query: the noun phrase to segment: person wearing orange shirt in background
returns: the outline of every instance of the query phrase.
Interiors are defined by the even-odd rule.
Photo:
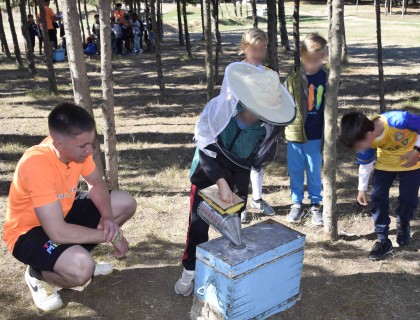
[[[45,5],[46,19],[48,31],[49,38],[50,42],[52,42],[54,50],[55,49],[56,49],[58,44],[57,33],[56,29],[54,27],[54,22],[59,20],[59,19],[55,14],[53,10],[49,7],[50,3],[50,0],[46,0],[44,1]],[[38,13],[38,21],[40,24],[42,30],[41,18],[40,17],[40,13]]]
[[[94,119],[86,110],[71,103],[61,103],[52,110],[48,118],[49,136],[40,144],[28,149],[18,163],[10,188],[3,237],[7,247],[14,257],[28,266],[25,273],[25,279],[37,307],[45,311],[50,311],[61,307],[63,303],[56,288],[71,288],[87,284],[93,275],[105,275],[112,272],[112,265],[104,263],[96,264],[89,252],[99,243],[112,243],[116,250],[115,256],[120,259],[126,255],[128,248],[128,243],[120,227],[135,214],[137,204],[134,198],[127,193],[119,191],[109,191],[107,185],[93,160],[92,153],[96,132]],[[88,192],[77,191],[80,177],[84,178],[90,187]]]
[[[114,15],[115,20],[119,19],[119,24],[122,25],[124,24],[124,18],[125,12],[122,8],[122,4],[121,3],[117,3],[115,6]]]

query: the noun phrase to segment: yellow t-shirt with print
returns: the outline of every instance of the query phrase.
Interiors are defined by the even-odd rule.
[[[401,166],[406,162],[406,159],[400,160],[400,158],[412,150],[416,143],[418,137],[418,133],[407,128],[400,128],[389,125],[388,120],[385,116],[382,115],[375,118],[374,120],[379,118],[384,123],[384,131],[381,137],[373,141],[372,148],[376,150],[376,154],[377,160],[375,166],[376,169],[386,171],[410,171],[420,168],[420,161],[415,166],[409,167],[405,167]]]

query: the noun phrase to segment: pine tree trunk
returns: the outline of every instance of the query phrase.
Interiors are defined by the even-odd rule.
[[[156,4],[157,6],[157,15],[156,13],[157,20],[158,32],[158,36],[160,41],[163,41],[163,29],[162,12],[162,0],[157,0]]]
[[[208,102],[213,96],[214,92],[214,71],[213,60],[212,37],[212,32],[211,23],[212,25],[211,16],[211,0],[204,0],[204,29],[205,51],[205,63],[206,69],[207,91],[207,98]]]
[[[21,20],[21,29],[25,45],[26,56],[26,60],[30,76],[33,77],[37,74],[37,70],[36,69],[33,49],[33,45],[31,41],[28,29],[27,17],[26,8],[26,0],[19,0],[19,4]]]
[[[59,7],[58,0],[54,0],[56,8],[56,12],[59,12],[60,11]]]
[[[156,62],[158,81],[159,86],[161,94],[164,95],[165,89],[163,74],[163,70],[161,54],[161,49],[159,37],[158,38],[155,34],[155,48]],[[156,0],[150,0],[151,17],[152,25],[153,30],[157,30],[156,12],[155,3]]]
[[[202,33],[202,38],[204,41],[205,36],[204,34],[205,30],[204,15],[204,0],[200,0],[200,5],[201,17]]]
[[[185,38],[186,46],[187,53],[189,58],[193,58],[192,54],[190,38],[189,30],[188,26],[187,11],[186,6],[187,8],[186,0],[182,0],[182,9],[184,25]]]
[[[294,0],[294,4],[293,23],[293,30],[294,50],[294,62],[295,66],[300,64],[300,40],[299,19],[299,12],[300,0]]]
[[[348,62],[347,55],[347,46],[346,39],[345,24],[344,17],[344,13],[343,11],[343,16],[342,27],[343,25],[342,32],[342,38],[343,36],[342,43],[342,47],[341,60],[342,64],[346,64]]]
[[[178,31],[179,45],[181,46],[185,45],[184,44],[183,28],[182,23],[181,0],[176,0],[177,9],[178,27]]]
[[[336,210],[337,196],[336,173],[337,163],[336,150],[338,109],[338,95],[341,73],[341,64],[343,21],[344,0],[332,0],[332,9],[331,20],[329,25],[330,51],[329,59],[330,69],[325,99],[325,136],[323,156],[324,162],[324,178],[323,182],[324,190],[324,207],[323,211],[324,225],[324,229],[329,239],[334,240],[338,239],[337,220]]]
[[[89,16],[87,6],[87,2],[88,1],[84,0],[84,9],[86,22],[88,34],[89,37],[91,35],[91,31],[89,21]]]
[[[63,7],[64,25],[65,29],[67,54],[69,65],[73,88],[74,100],[76,104],[84,108],[94,117],[93,111],[86,66],[85,58],[82,44],[81,33],[78,16],[78,10],[75,1],[62,1]],[[97,137],[94,145],[93,156],[97,167],[103,175],[104,173],[100,149],[100,145]]]
[[[3,22],[3,18],[1,10],[0,11],[0,40],[2,45],[2,49],[3,49],[5,54],[8,59],[12,59],[12,58],[8,45],[7,39],[5,34]]]
[[[13,14],[10,0],[5,0],[6,7],[10,29],[14,46],[14,51],[16,62],[19,68],[23,68],[23,63],[19,46],[18,40],[14,23]]]
[[[277,15],[276,0],[267,0],[267,26],[268,48],[267,46],[268,52],[268,66],[275,71],[279,71],[278,58],[278,50],[277,27]]]
[[[332,42],[331,41],[331,32],[330,32],[332,25],[331,27],[332,19],[332,0],[327,0],[328,19],[328,43]],[[330,50],[330,46],[329,45],[328,49],[329,47],[329,51]]]
[[[46,18],[45,4],[44,0],[38,0],[39,6],[40,18],[42,27],[42,31],[44,50],[46,64],[49,83],[49,88],[50,92],[54,94],[58,94],[58,90],[57,88],[55,72],[53,64],[53,50],[52,45],[50,40],[49,42],[49,36]]]
[[[385,112],[386,107],[385,103],[384,82],[383,58],[382,49],[381,24],[381,20],[380,1],[376,0],[375,6],[376,12],[376,20],[377,42],[377,53],[378,71],[379,97],[380,107],[380,111],[381,113]]]
[[[280,28],[281,41],[281,45],[283,46],[286,51],[290,51],[290,46],[287,31],[286,21],[284,0],[278,0],[278,12]]]
[[[31,6],[30,3],[31,5],[30,1],[31,0],[27,0],[27,2],[28,14],[32,14]]]
[[[115,123],[114,106],[113,73],[112,75],[112,55],[111,38],[102,36],[100,37],[101,55],[101,80],[103,103],[101,104],[104,123],[104,132],[103,130],[104,140],[105,166],[105,174],[109,188],[113,190],[118,189],[118,159],[116,133]],[[111,28],[109,23],[110,7],[110,0],[99,0],[100,35],[106,35],[111,33]]]
[[[252,15],[253,25],[254,28],[258,28],[258,22],[257,5],[256,0],[251,0]]]
[[[215,28],[214,35],[215,33],[216,46],[214,64],[214,73],[215,83],[217,84],[219,72],[219,57],[221,53],[221,36],[219,28],[219,0],[212,0],[213,10],[212,9],[213,19]]]
[[[84,46],[86,43],[86,39],[84,27],[82,12],[81,5],[81,0],[77,0],[78,9],[78,13],[80,22],[80,27],[82,34],[82,38],[81,40]],[[67,39],[67,34],[66,37]]]

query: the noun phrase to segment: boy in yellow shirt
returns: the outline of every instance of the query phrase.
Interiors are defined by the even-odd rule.
[[[342,144],[359,152],[358,156],[359,170],[359,189],[357,200],[362,205],[367,205],[366,193],[371,172],[374,170],[372,186],[372,214],[378,239],[368,256],[369,260],[378,260],[393,252],[393,246],[388,237],[390,220],[389,215],[389,190],[394,180],[399,176],[399,205],[396,211],[397,217],[397,242],[400,246],[407,245],[410,240],[410,221],[418,204],[418,194],[420,182],[420,139],[419,135],[420,129],[420,116],[401,111],[391,111],[376,117],[371,120],[361,113],[355,112],[347,114],[342,118],[339,138]]]

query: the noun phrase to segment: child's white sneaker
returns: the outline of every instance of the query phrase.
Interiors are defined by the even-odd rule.
[[[46,312],[51,311],[58,309],[62,307],[63,303],[60,296],[57,292],[57,288],[53,285],[41,280],[37,279],[29,275],[29,266],[28,266],[25,273],[25,280],[31,292],[33,300],[36,306],[40,309]]]
[[[241,213],[241,223],[247,223],[248,221],[248,215],[246,210],[243,210]]]
[[[302,204],[296,203],[292,205],[289,213],[287,216],[287,221],[293,223],[300,223],[302,218],[304,214],[304,212]]]
[[[250,203],[251,208],[259,210],[262,213],[268,216],[273,216],[277,213],[275,211],[265,200],[261,199],[257,201],[256,201],[252,199],[251,204]]]
[[[312,205],[310,209],[311,214],[312,216],[311,221],[312,225],[317,226],[322,226],[323,224],[323,215],[322,206],[318,205]]]
[[[189,296],[192,292],[194,288],[194,283],[195,271],[193,270],[187,270],[184,268],[181,276],[178,280],[175,285],[175,293],[183,296]]]

